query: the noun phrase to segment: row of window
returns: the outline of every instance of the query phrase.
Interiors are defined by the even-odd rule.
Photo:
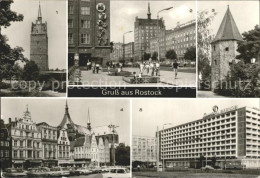
[[[83,15],[90,15],[90,7],[81,7],[80,10],[80,14]],[[68,7],[68,14],[72,15],[73,13],[74,15],[74,6],[70,5]]]
[[[8,147],[9,145],[9,141],[0,141],[0,146],[4,146]]]
[[[90,27],[90,21],[88,20],[81,20],[80,26],[81,25],[80,27],[83,28],[89,29]],[[73,28],[74,26],[73,20],[72,19],[68,19],[68,26],[69,28]]]
[[[9,156],[9,150],[0,150],[0,158],[10,157]]]
[[[88,34],[81,34],[80,37],[80,43],[83,44],[90,44],[90,35]],[[74,42],[73,34],[71,33],[69,33],[68,36],[68,42],[69,44],[73,44]]]

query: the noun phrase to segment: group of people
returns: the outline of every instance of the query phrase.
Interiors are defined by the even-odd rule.
[[[99,73],[100,68],[100,64],[99,63],[91,62],[88,60],[87,65],[87,70],[92,70],[94,74],[95,73]]]
[[[118,72],[122,71],[123,69],[123,64],[121,63],[115,64],[111,61],[107,61],[106,65],[108,70],[108,74],[110,74],[110,70],[112,69],[116,69],[114,68],[118,67]]]
[[[147,61],[148,62],[144,62],[140,63],[140,73],[143,74],[146,70],[146,74],[148,75],[155,76],[159,76],[160,74],[159,75],[160,68],[160,64],[159,62]]]
[[[159,76],[160,74],[160,65],[159,61],[149,61],[151,60],[144,62],[140,63],[140,73],[143,74],[146,70],[146,74],[152,76]],[[174,72],[175,78],[176,80],[178,73],[178,68],[179,64],[178,64],[177,60],[173,60],[175,61],[172,64],[172,68]]]

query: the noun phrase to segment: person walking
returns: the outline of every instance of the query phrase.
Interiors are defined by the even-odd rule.
[[[92,69],[94,74],[96,70],[96,65],[94,61],[92,66],[93,68]]]
[[[160,74],[160,64],[158,60],[155,65],[156,71],[155,69],[156,73],[156,76],[159,76]]]
[[[96,72],[98,75],[99,71],[100,65],[97,63],[96,66]]]
[[[140,72],[142,75],[144,67],[144,63],[142,61],[140,64]]]
[[[173,70],[175,74],[175,80],[177,78],[178,72],[178,67],[179,65],[176,59],[173,63],[173,67],[172,65],[173,69]]]
[[[145,64],[145,68],[147,73],[148,76],[149,74],[149,68],[150,66],[148,60]]]

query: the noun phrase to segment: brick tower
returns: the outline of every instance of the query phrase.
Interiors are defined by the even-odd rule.
[[[48,45],[47,26],[47,22],[42,23],[42,20],[41,7],[39,3],[38,17],[35,23],[32,23],[31,32],[30,54],[30,60],[34,61],[38,66],[41,71],[47,71],[48,69]]]
[[[218,82],[224,80],[227,75],[229,75],[230,69],[230,65],[234,61],[236,56],[238,55],[237,48],[237,42],[243,40],[241,34],[240,34],[232,15],[228,5],[228,7],[226,13],[223,19],[216,36],[212,43],[211,42],[212,52],[211,73],[211,87],[213,91],[215,89]]]

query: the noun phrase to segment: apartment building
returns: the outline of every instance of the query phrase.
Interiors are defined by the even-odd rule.
[[[156,138],[152,137],[147,137],[134,135],[132,138],[132,162],[136,161],[140,161],[146,163],[154,165],[156,164]]]
[[[167,167],[193,167],[199,164],[199,161],[203,155],[205,160],[203,164],[212,164],[214,159],[215,165],[222,167],[239,165],[248,168],[259,168],[260,164],[260,110],[256,108],[243,107],[239,108],[235,106],[218,111],[218,106],[213,107],[213,112],[209,114],[205,114],[202,119],[169,128],[159,131],[159,153],[160,161],[164,162]]]

